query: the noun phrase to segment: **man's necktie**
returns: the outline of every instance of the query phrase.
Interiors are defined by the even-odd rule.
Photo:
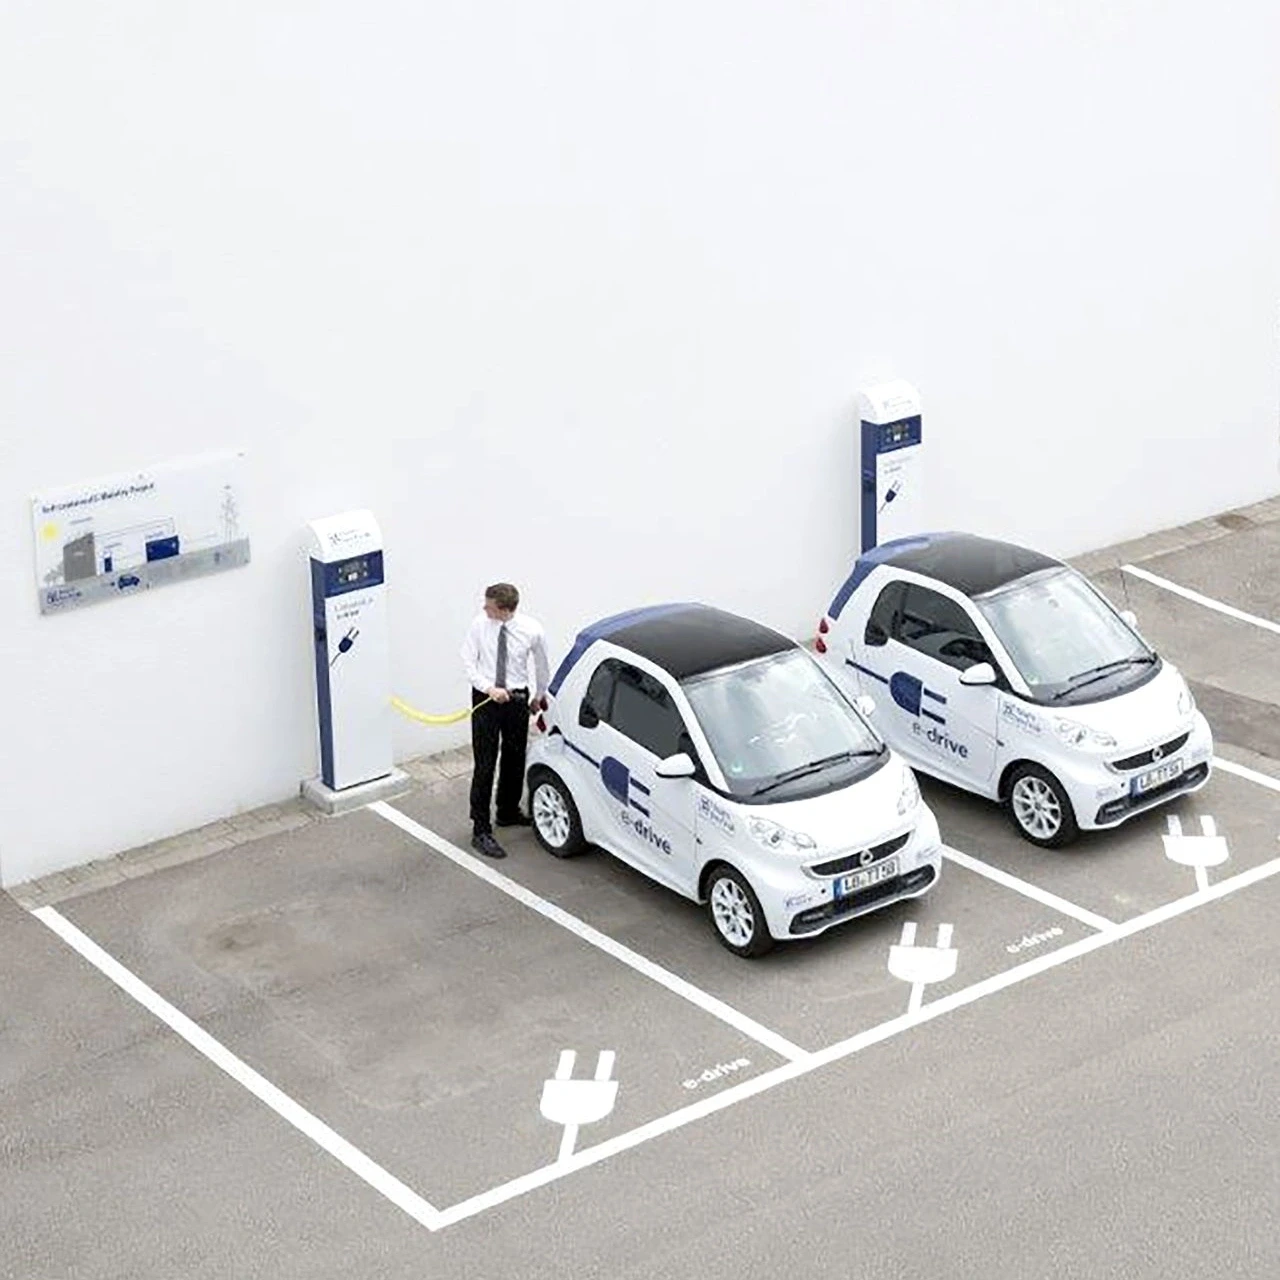
[[[497,651],[495,681],[496,687],[506,688],[507,649],[508,637],[507,627],[505,623],[500,628],[497,645]]]

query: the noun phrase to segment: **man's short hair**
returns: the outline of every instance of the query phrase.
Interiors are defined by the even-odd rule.
[[[499,608],[505,610],[516,610],[520,599],[518,589],[511,583],[496,583],[487,587],[485,591],[485,598],[492,601]]]

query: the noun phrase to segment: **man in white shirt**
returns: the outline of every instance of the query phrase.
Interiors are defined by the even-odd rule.
[[[498,826],[528,826],[532,820],[518,809],[524,789],[524,769],[531,711],[548,690],[549,672],[545,634],[539,621],[527,615],[516,616],[520,593],[511,583],[495,583],[486,589],[483,609],[470,625],[460,653],[472,691],[472,742],[474,768],[470,797],[470,814],[473,828],[472,847],[487,857],[500,858],[507,856],[493,835],[490,811],[497,765],[496,820]]]

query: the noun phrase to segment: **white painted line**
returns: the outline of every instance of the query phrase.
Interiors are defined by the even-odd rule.
[[[1246,612],[1206,596],[1132,565],[1126,563],[1120,567],[1125,572],[1184,598],[1225,615],[1275,633],[1280,634],[1280,624]]]
[[[592,945],[784,1058],[793,1061],[805,1059],[808,1053],[782,1036],[628,947],[467,854],[457,846],[408,817],[384,801],[375,801],[367,807],[458,865]]]
[[[571,1123],[565,1126],[557,1159],[557,1163],[562,1163],[571,1157],[576,1141],[579,1126]]]
[[[544,1167],[440,1211],[439,1227],[449,1226],[635,1147],[793,1079],[850,1056],[912,1028],[1151,927],[1272,876],[1280,874],[1280,857],[1211,886],[1208,890],[1184,897],[1005,971],[922,1006],[916,1013],[900,1016],[798,1060],[779,1067],[591,1147],[584,1148],[559,1164]]]
[[[192,1047],[356,1175],[416,1221],[434,1232],[441,1226],[439,1211],[242,1061],[191,1020],[134,975],[52,907],[42,907],[31,913],[92,965],[174,1031]]]
[[[1216,756],[1213,761],[1214,767],[1223,771],[1246,779],[1273,790],[1280,792],[1280,780],[1270,775],[1262,773]]]
[[[1104,931],[1115,927],[1115,922],[1077,905],[993,866],[949,846],[943,845],[942,851],[945,858],[992,881],[1041,903],[1058,913],[1075,919],[1096,930]]]

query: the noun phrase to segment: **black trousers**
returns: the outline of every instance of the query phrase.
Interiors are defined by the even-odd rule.
[[[529,728],[529,707],[527,690],[513,690],[507,703],[490,703],[475,710],[471,717],[472,745],[474,768],[470,794],[470,813],[474,835],[492,832],[490,805],[494,787],[495,766],[498,774],[496,802],[496,816],[501,822],[517,815],[524,788],[524,770]],[[472,707],[485,700],[486,695],[472,689]]]

